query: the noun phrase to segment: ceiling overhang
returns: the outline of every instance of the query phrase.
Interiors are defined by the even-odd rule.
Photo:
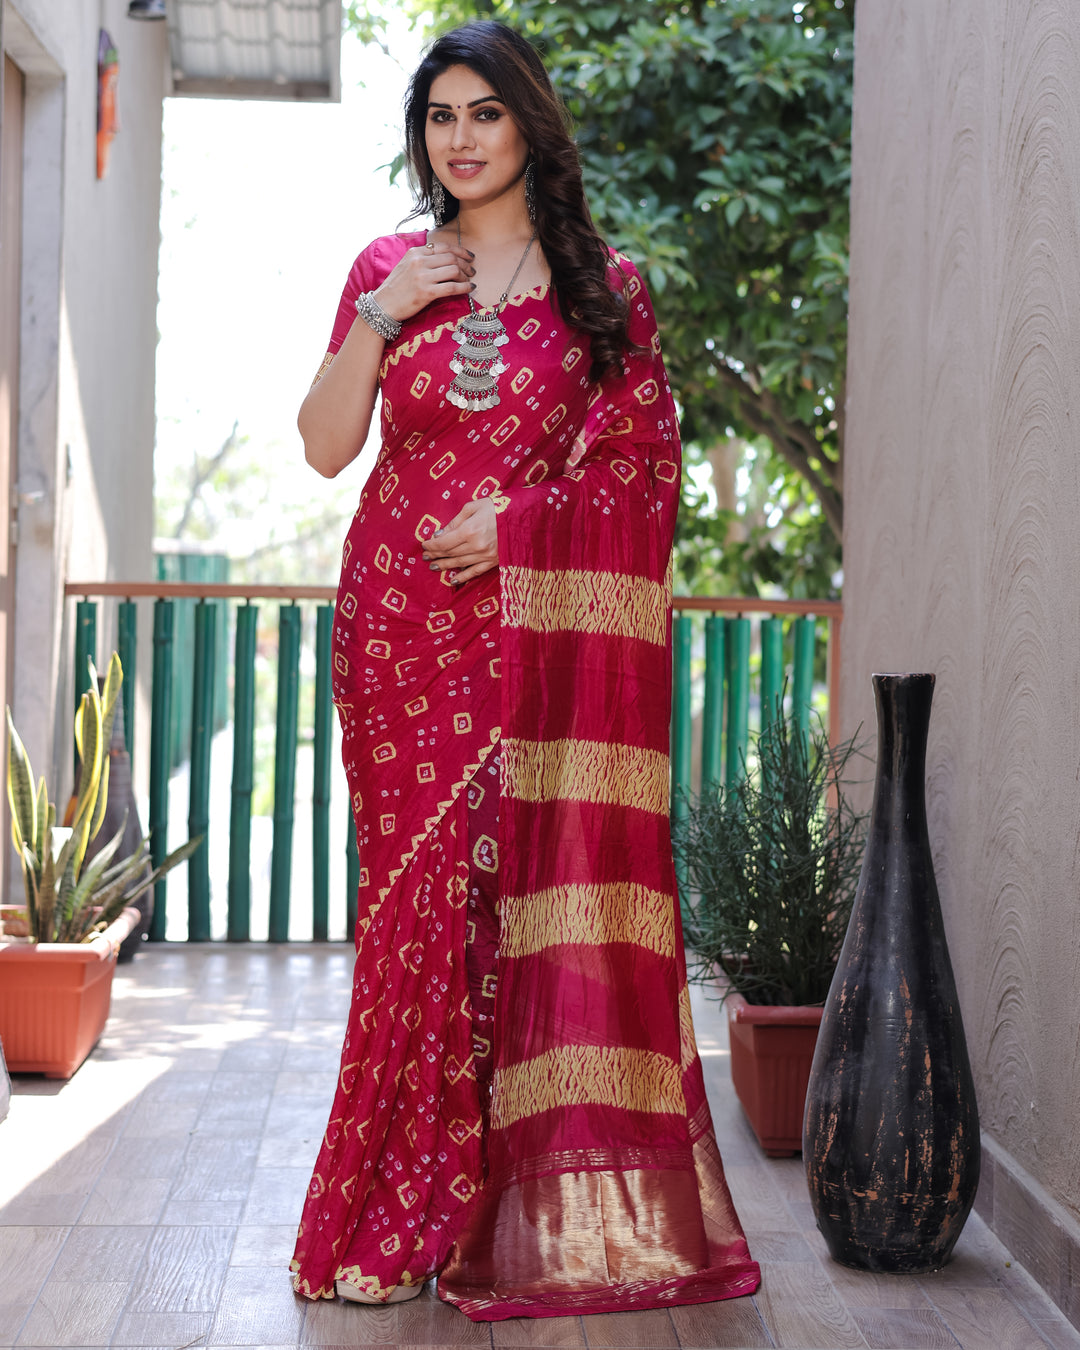
[[[173,95],[179,96],[323,102],[340,101],[341,0],[167,0],[167,14]]]

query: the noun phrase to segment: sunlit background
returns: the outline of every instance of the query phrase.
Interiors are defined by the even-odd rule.
[[[174,98],[165,103],[155,469],[156,534],[212,544],[231,555],[234,575],[248,562],[257,563],[259,578],[304,583],[335,582],[340,540],[372,458],[371,448],[335,482],[326,482],[305,465],[295,413],[327,347],[342,286],[353,260],[373,237],[394,231],[413,206],[403,176],[392,183],[387,166],[400,149],[402,96],[421,46],[420,36],[401,21],[391,22],[386,51],[346,33],[342,43],[342,97],[339,105]]]

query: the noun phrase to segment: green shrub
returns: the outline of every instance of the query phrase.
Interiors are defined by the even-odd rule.
[[[732,990],[756,1005],[812,1005],[824,1003],[844,938],[862,861],[868,817],[853,810],[845,794],[849,765],[863,754],[854,738],[833,749],[819,723],[806,736],[780,706],[777,719],[755,738],[743,780],[728,788],[715,788],[689,800],[685,818],[672,827],[675,855],[684,887],[683,922],[691,979],[711,981],[719,968]]]

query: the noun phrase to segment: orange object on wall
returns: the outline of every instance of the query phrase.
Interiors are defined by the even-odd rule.
[[[111,143],[119,128],[117,109],[118,57],[117,49],[108,33],[103,28],[99,32],[98,65],[98,94],[96,147],[97,159],[97,179],[102,179],[106,174]]]

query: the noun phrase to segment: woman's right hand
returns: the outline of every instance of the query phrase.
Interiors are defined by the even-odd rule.
[[[385,341],[358,316],[352,323],[340,349],[306,397],[298,419],[308,463],[327,478],[335,476],[360,453],[368,432],[377,394],[378,376]],[[439,298],[467,294],[473,287],[473,255],[455,240],[433,238],[429,249],[426,244],[409,249],[374,293],[375,301],[393,320],[405,321]]]
[[[466,294],[475,288],[471,278],[475,275],[474,254],[458,243],[435,239],[428,244],[409,249],[374,294],[375,302],[393,319],[402,322],[416,314],[433,301],[448,296]]]

